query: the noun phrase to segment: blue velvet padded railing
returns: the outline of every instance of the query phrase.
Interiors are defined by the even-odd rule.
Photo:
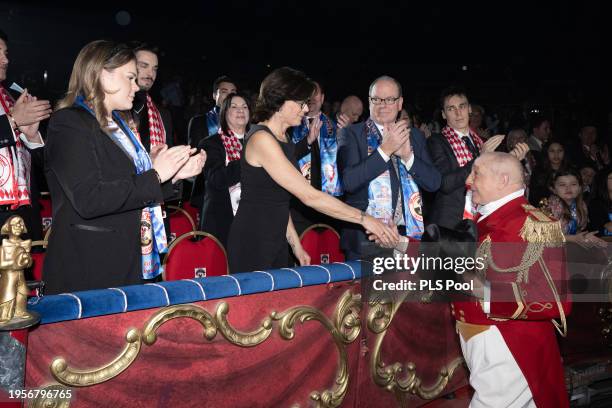
[[[132,311],[200,301],[238,296],[328,283],[359,279],[362,275],[359,261],[324,265],[319,265],[235,274],[231,275],[137,285],[99,290],[86,291],[47,296],[32,301],[27,308],[39,313],[42,318],[41,324],[45,324]]]

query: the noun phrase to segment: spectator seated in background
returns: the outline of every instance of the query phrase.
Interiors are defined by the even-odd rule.
[[[589,165],[584,166],[579,168],[579,171],[582,179],[583,185],[583,197],[588,206],[588,204],[592,195],[594,179],[597,172],[594,168]]]
[[[591,193],[592,197],[588,206],[589,212],[589,230],[593,231],[597,231],[600,236],[612,236],[612,168],[599,172],[595,179],[594,191]]]
[[[563,169],[555,173],[551,180],[550,187],[552,192],[547,201],[547,209],[551,216],[560,221],[562,229],[567,241],[575,243],[586,248],[597,247],[605,247],[606,243],[596,236],[597,231],[588,232],[587,228],[588,222],[588,210],[586,205],[582,196],[582,182],[579,172],[570,168],[568,169]]]
[[[548,197],[550,193],[550,180],[555,172],[568,167],[569,165],[564,146],[560,141],[553,139],[544,145],[542,150],[541,159],[536,166],[531,176],[529,188],[529,200],[532,205],[539,207],[541,200]]]
[[[598,132],[596,127],[590,122],[585,122],[578,134],[578,143],[575,149],[572,149],[572,163],[579,168],[589,166],[598,171],[609,165],[610,163],[608,148],[606,144],[602,145],[598,144]]]
[[[244,95],[239,93],[230,93],[223,101],[220,112],[220,127],[218,133],[210,136],[201,141],[199,147],[205,150],[207,154],[207,160],[202,174],[196,178],[196,184],[205,183],[205,193],[201,213],[199,229],[215,236],[226,247],[231,224],[238,208],[241,195],[241,178],[240,161],[245,135],[248,130],[251,110],[248,98]]]
[[[469,124],[470,128],[474,130],[484,142],[491,136],[491,134],[487,127],[485,120],[485,111],[483,107],[479,105],[472,105],[472,110],[470,115]]]
[[[531,151],[539,153],[539,152],[543,151],[543,146],[551,137],[552,132],[551,127],[551,123],[549,119],[543,116],[536,116],[532,121],[532,133],[528,140],[528,144]]]
[[[360,118],[363,113],[363,104],[360,98],[354,95],[348,95],[342,102],[340,106],[339,115],[345,115],[348,119],[348,124],[352,124],[358,122]],[[337,117],[336,122],[340,119]]]

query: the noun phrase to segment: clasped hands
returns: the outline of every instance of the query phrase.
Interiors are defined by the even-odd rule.
[[[384,126],[383,135],[383,140],[380,146],[381,150],[388,156],[395,155],[406,161],[410,159],[412,155],[412,147],[409,139],[410,137],[410,130],[408,120],[401,120]]]
[[[15,124],[18,128],[26,137],[31,143],[41,143],[42,141],[38,136],[39,122],[49,118],[52,111],[49,100],[38,100],[36,97],[29,94],[26,88],[21,95],[16,101],[14,105],[10,110],[10,114]]]
[[[172,179],[173,184],[179,180],[189,178],[200,174],[205,163],[206,159],[206,152],[202,149],[198,154],[192,155],[198,149],[185,145],[176,146],[169,148],[166,144],[155,146],[151,148],[150,156],[152,161],[153,167],[157,172],[162,183]]]

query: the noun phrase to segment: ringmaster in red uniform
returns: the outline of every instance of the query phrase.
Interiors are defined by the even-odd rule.
[[[524,197],[523,172],[519,161],[507,153],[492,152],[484,154],[477,159],[470,174],[474,203],[479,205],[477,220],[479,245],[477,256],[485,257],[486,269],[463,278],[474,281],[474,293],[480,300],[452,303],[452,312],[456,320],[462,350],[470,372],[470,383],[475,391],[470,407],[568,407],[569,403],[565,385],[561,358],[558,347],[555,328],[564,336],[567,329],[565,319],[571,305],[567,297],[564,240],[559,224],[528,204]]]

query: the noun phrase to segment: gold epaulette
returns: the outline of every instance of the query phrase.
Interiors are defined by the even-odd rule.
[[[565,238],[563,234],[560,222],[553,219],[547,215],[541,210],[534,207],[528,204],[523,204],[522,206],[524,210],[528,215],[522,228],[521,227],[520,235],[522,239],[528,242],[545,244],[548,246],[559,246],[565,242]]]

